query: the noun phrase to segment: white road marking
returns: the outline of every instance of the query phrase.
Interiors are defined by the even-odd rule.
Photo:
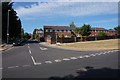
[[[27,67],[31,65],[29,65],[24,65],[21,67]]]
[[[82,56],[78,56],[78,58],[84,58]]]
[[[41,65],[43,63],[36,63],[36,65]]]
[[[0,69],[4,69],[2,68],[0,68]]]
[[[46,64],[51,63],[53,62],[51,61],[45,61]]]
[[[91,54],[89,55],[91,56],[95,56],[97,55]]]
[[[78,58],[74,57],[70,57],[70,59],[73,59],[74,60]]]
[[[11,67],[7,67],[10,68],[16,68],[20,66],[13,66]]]
[[[36,63],[32,55],[31,57],[34,64],[35,66],[36,64]]]
[[[86,58],[91,56],[88,55],[83,56],[86,57]]]
[[[66,58],[62,59],[66,61],[71,60],[67,58]]]
[[[31,50],[29,50],[30,55],[31,54]]]
[[[58,60],[53,60],[56,62],[61,62],[61,60],[57,59]]]
[[[41,50],[47,50],[47,48],[44,48],[40,47]]]
[[[27,47],[30,48],[30,46]]]

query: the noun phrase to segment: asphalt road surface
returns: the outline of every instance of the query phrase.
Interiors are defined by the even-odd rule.
[[[105,77],[114,78],[118,77],[117,73],[118,69],[118,56],[119,50],[100,51],[80,51],[68,50],[53,48],[48,47],[41,45],[36,41],[29,41],[23,46],[17,46],[10,50],[2,52],[2,64],[3,62],[2,68],[0,68],[2,71],[3,78],[45,78],[56,77],[60,77],[65,78],[63,77],[71,75],[75,77],[80,76],[85,77]],[[83,74],[87,74],[85,75],[83,76]]]

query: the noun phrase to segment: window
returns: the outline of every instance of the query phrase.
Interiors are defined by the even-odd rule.
[[[65,35],[65,37],[68,37],[68,35]]]
[[[46,29],[46,32],[48,32],[48,29]]]
[[[92,36],[94,36],[93,34]]]
[[[46,36],[50,38],[52,36],[48,35]]]
[[[70,30],[67,31],[70,32]]]
[[[99,30],[98,31],[99,33]]]
[[[62,32],[60,29],[59,32]]]
[[[77,36],[78,37],[80,37],[79,33]]]
[[[52,32],[52,29],[50,29],[50,32]]]
[[[73,30],[70,31],[73,32]]]
[[[54,31],[57,32],[57,30]]]
[[[66,32],[66,30],[63,31]]]
[[[94,32],[94,30],[91,31]]]

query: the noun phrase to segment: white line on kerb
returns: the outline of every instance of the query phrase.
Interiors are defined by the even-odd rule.
[[[43,63],[41,63],[36,63],[36,65],[39,65]]]
[[[36,63],[32,55],[31,57],[34,64],[35,66],[36,64]]]
[[[31,54],[31,50],[29,50],[30,55]]]
[[[82,56],[78,56],[78,58],[84,58]]]

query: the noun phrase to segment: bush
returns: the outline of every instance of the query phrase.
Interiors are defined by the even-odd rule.
[[[101,36],[99,37],[103,36],[107,36],[107,33],[101,32],[99,32],[97,36]]]

